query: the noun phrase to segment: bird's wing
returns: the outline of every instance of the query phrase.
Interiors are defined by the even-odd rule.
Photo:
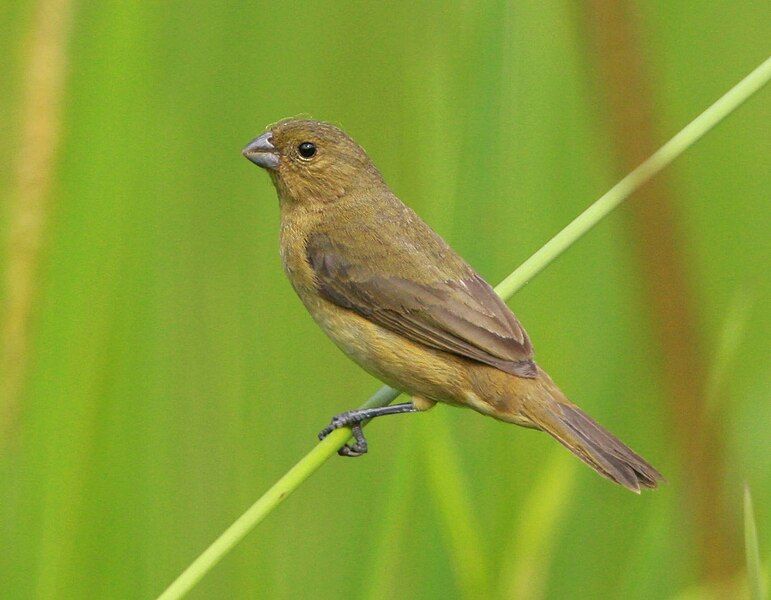
[[[379,274],[355,259],[344,245],[333,244],[327,235],[317,233],[309,237],[306,248],[306,258],[315,275],[315,283],[321,296],[339,306],[353,311],[373,322],[418,343],[492,366],[521,377],[536,377],[537,371],[532,359],[533,353],[528,336],[513,314],[487,283],[469,268],[466,276],[453,279],[421,282],[388,274]]]

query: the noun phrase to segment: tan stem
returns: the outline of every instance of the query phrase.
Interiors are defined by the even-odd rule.
[[[740,567],[737,539],[730,533],[736,526],[728,516],[724,495],[726,468],[720,432],[716,424],[707,419],[704,400],[707,377],[703,337],[694,289],[674,186],[667,172],[645,185],[630,205],[625,223],[639,269],[644,297],[641,303],[647,309],[651,327],[661,361],[658,366],[666,397],[666,404],[672,425],[672,437],[679,446],[682,466],[684,502],[683,511],[690,516],[694,546],[697,550],[701,579],[724,579]],[[660,144],[656,129],[656,100],[651,66],[647,60],[651,53],[645,46],[633,4],[627,1],[591,0],[582,9],[588,55],[588,66],[594,73],[599,104],[607,118],[609,140],[614,146],[618,172],[624,172],[641,163]]]
[[[41,254],[44,246],[50,209],[51,183],[61,130],[62,99],[67,69],[67,44],[71,25],[72,3],[68,0],[41,0],[38,4],[26,43],[27,53],[26,64],[23,70],[20,136],[17,145],[15,179],[12,183],[7,208],[8,225],[5,238],[5,258],[4,305],[0,319],[0,439],[6,440],[12,431],[19,411],[31,348],[30,332],[34,306],[38,291],[38,277]]]

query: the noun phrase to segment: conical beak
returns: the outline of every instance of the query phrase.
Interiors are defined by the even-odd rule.
[[[278,168],[279,162],[279,155],[275,147],[272,143],[272,132],[268,131],[252,141],[244,148],[242,152],[245,157],[255,164],[263,168],[274,170]]]

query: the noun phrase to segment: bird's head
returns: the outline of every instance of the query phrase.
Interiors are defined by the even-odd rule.
[[[323,203],[334,201],[363,186],[382,185],[382,178],[363,149],[339,128],[325,122],[300,119],[286,119],[275,124],[245,147],[242,154],[252,162],[265,169],[270,175],[282,202]]]

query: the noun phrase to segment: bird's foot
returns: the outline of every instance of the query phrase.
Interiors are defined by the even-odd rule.
[[[367,452],[367,443],[361,427],[364,422],[379,416],[415,412],[417,408],[410,402],[405,403],[372,408],[365,408],[352,410],[341,413],[333,418],[330,424],[319,433],[318,438],[322,440],[335,430],[344,427],[351,427],[355,442],[342,447],[337,453],[342,456],[360,456]]]
[[[350,426],[355,440],[353,443],[347,443],[338,450],[338,454],[342,456],[357,457],[367,453],[368,445],[362,429],[362,420],[356,411],[348,411],[333,417],[329,425],[322,430],[318,435],[319,440],[323,440],[334,430]]]

